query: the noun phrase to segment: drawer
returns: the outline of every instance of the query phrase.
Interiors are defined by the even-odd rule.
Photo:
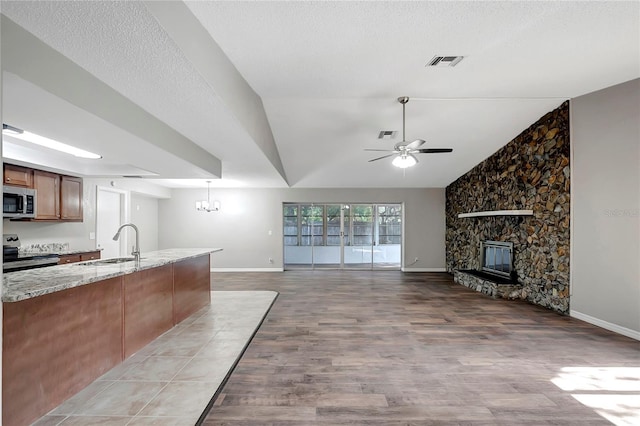
[[[87,261],[100,259],[101,257],[100,251],[94,251],[96,252],[92,252],[82,253],[80,255],[80,261]]]
[[[73,255],[64,255],[60,256],[59,260],[59,264],[67,264],[71,263],[80,262],[81,260],[81,255],[79,254],[75,254]]]

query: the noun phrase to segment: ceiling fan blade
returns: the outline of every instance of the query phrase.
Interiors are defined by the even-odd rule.
[[[397,154],[391,154],[387,155],[373,159],[372,159],[367,162],[371,162],[379,160],[390,157],[395,155]]]
[[[412,153],[449,153],[453,151],[453,149],[449,148],[429,148],[425,149],[421,149],[413,150]]]
[[[406,145],[407,148],[411,150],[417,149],[418,148],[425,143],[425,141],[421,139],[417,139],[412,142]]]
[[[394,150],[386,149],[364,149],[364,151],[368,151],[383,152],[394,152]]]

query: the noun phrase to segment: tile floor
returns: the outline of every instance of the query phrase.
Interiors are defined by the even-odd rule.
[[[99,378],[83,390],[33,424],[38,426],[69,425],[126,425],[191,426],[196,423],[216,391],[240,356],[276,298],[277,293],[269,291],[212,291],[212,304],[187,319],[159,337],[137,353]]]

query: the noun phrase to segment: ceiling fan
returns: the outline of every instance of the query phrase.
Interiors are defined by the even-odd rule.
[[[390,154],[369,160],[371,162],[394,156],[395,156],[392,162],[393,165],[400,168],[405,168],[413,166],[418,163],[418,161],[414,154],[448,153],[454,150],[450,148],[419,148],[426,142],[421,139],[417,139],[409,143],[405,140],[405,107],[409,100],[409,97],[404,96],[397,99],[400,104],[401,102],[403,108],[402,133],[403,139],[394,146],[393,150],[373,149],[365,149],[365,151],[371,151],[392,152]]]

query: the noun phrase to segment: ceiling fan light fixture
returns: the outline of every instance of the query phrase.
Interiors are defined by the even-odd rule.
[[[413,155],[409,154],[407,155],[403,155],[397,156],[393,159],[392,164],[394,166],[402,169],[411,167],[417,164],[417,160]]]
[[[435,148],[421,149],[420,147],[425,144],[425,140],[417,139],[411,142],[407,142],[405,134],[406,112],[405,107],[409,100],[409,97],[403,96],[396,99],[402,106],[402,141],[395,144],[392,150],[374,149],[365,149],[365,151],[376,151],[391,152],[389,154],[369,160],[369,162],[372,162],[395,156],[391,164],[396,167],[404,169],[415,165],[419,162],[413,154],[436,153],[452,152],[451,148]],[[382,138],[386,132],[381,131],[378,138]]]

